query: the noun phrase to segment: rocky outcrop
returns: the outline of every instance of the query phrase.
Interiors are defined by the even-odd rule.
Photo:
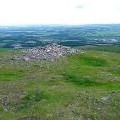
[[[60,56],[64,56],[68,54],[75,53],[79,50],[75,49],[61,45],[56,44],[58,43],[52,43],[54,44],[49,44],[43,47],[38,47],[30,49],[28,49],[26,53],[24,55],[20,56],[20,58],[25,60],[34,59],[38,59],[53,60],[59,58]]]

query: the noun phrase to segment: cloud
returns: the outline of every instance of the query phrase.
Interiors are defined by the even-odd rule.
[[[82,9],[86,7],[85,5],[78,5],[74,8],[81,9]]]

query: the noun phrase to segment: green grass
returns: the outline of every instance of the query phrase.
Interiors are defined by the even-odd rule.
[[[86,50],[85,49],[89,50],[102,51],[112,52],[116,53],[120,53],[120,46],[118,45],[101,45],[97,46],[85,46],[80,48],[82,49]]]
[[[21,53],[21,51],[16,51],[6,49],[8,50],[0,50],[0,111],[0,119],[5,120],[14,120],[29,119],[52,120],[75,120],[79,119],[84,120],[90,119],[91,120],[119,120],[119,114],[120,108],[119,104],[120,96],[120,74],[119,70],[120,62],[120,53],[116,52],[97,51],[93,49],[89,50],[84,50],[84,54],[76,54],[68,55],[67,57],[61,58],[52,62],[45,61],[33,60],[28,62],[20,60],[15,60],[11,61],[11,55]],[[109,96],[109,100],[104,100],[101,98]]]
[[[24,70],[15,69],[11,70],[13,69],[1,69],[0,72],[0,80],[3,81],[12,81],[18,79],[24,74]]]
[[[26,95],[22,98],[21,99],[15,106],[16,110],[18,111],[22,109],[28,109],[31,105],[36,103],[42,100],[43,99],[45,99],[45,96],[43,92],[37,91],[31,91],[33,92],[28,92],[27,95]]]
[[[81,60],[82,60],[84,64],[94,66],[105,66],[107,63],[104,59],[92,57],[85,57],[87,56],[81,58]]]

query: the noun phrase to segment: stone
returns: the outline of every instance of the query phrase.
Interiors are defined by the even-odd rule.
[[[54,60],[62,56],[63,56],[73,53],[75,53],[79,50],[70,47],[62,46],[64,45],[59,45],[56,43],[51,43],[53,44],[49,44],[43,47],[37,47],[30,49],[29,48],[25,54],[18,57],[19,58],[24,59],[26,61],[32,59],[39,59],[50,60]]]

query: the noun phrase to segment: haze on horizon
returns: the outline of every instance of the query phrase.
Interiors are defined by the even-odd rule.
[[[0,26],[3,25],[12,25],[31,24],[70,24],[74,25],[79,24],[113,24],[120,23],[120,0],[0,0]]]

